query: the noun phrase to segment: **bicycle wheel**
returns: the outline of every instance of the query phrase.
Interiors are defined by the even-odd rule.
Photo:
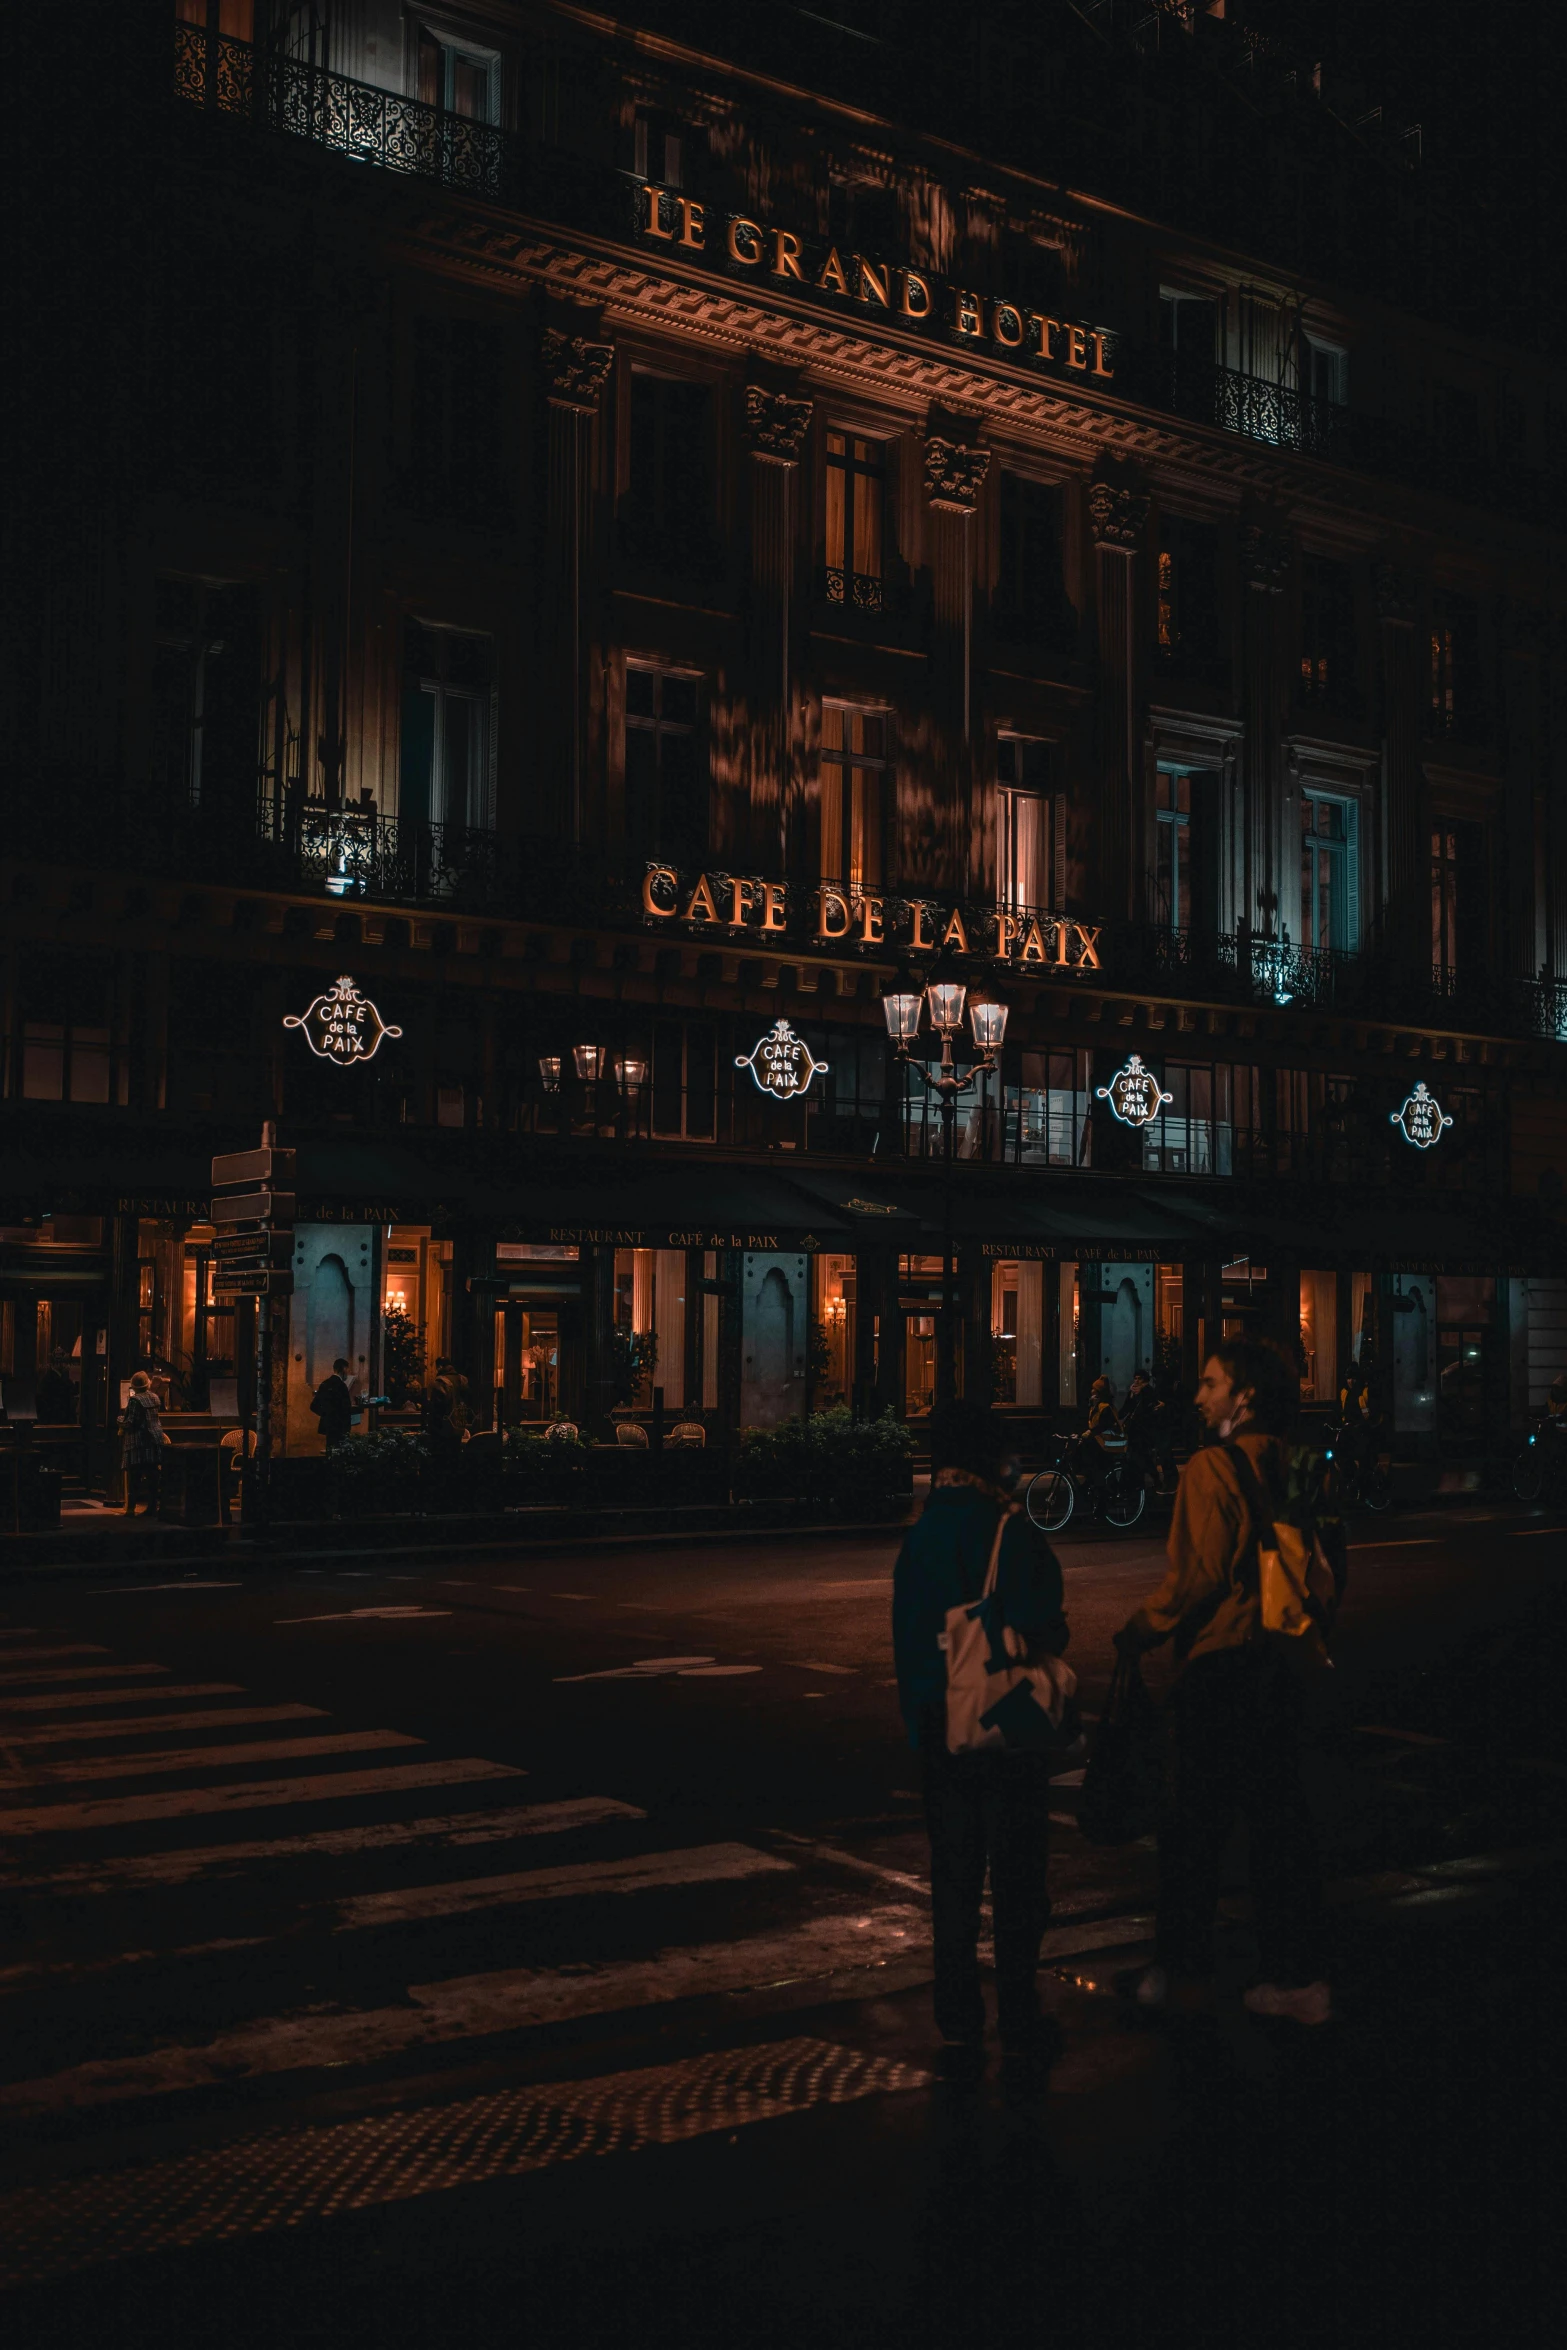
[[[1110,1472],[1105,1481],[1101,1506],[1106,1521],[1122,1530],[1130,1529],[1140,1521],[1147,1504],[1146,1484],[1141,1478],[1120,1467]]]
[[[1026,1513],[1034,1526],[1048,1534],[1059,1533],[1071,1519],[1075,1505],[1076,1491],[1071,1477],[1060,1468],[1047,1468],[1036,1473],[1029,1483],[1025,1498]]]
[[[1538,1446],[1531,1444],[1517,1458],[1513,1466],[1512,1481],[1514,1493],[1520,1501],[1531,1503],[1540,1499],[1544,1484],[1544,1469]]]
[[[1378,1514],[1389,1510],[1393,1499],[1390,1468],[1387,1463],[1379,1460],[1373,1464],[1364,1476],[1361,1497],[1367,1509]]]

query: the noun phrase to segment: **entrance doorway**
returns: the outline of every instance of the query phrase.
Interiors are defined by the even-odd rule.
[[[498,1358],[495,1371],[502,1425],[539,1424],[557,1419],[560,1409],[560,1336],[558,1307],[535,1307],[513,1302],[506,1304],[497,1318]]]

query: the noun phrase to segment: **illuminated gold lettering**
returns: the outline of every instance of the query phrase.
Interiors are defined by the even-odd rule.
[[[1030,919],[1023,940],[1021,960],[1025,965],[1031,962],[1045,963],[1047,959],[1042,933],[1037,919]]]
[[[994,340],[1004,348],[1018,348],[1023,343],[1025,334],[1024,320],[1018,310],[1009,303],[999,302],[993,307],[992,332]]]
[[[1030,311],[1028,315],[1029,324],[1039,329],[1039,354],[1048,361],[1053,360],[1054,356],[1051,341],[1052,334],[1063,330],[1061,320]]]
[[[719,919],[708,878],[704,872],[700,877],[682,917],[689,922],[699,920],[716,923]]]
[[[861,300],[874,300],[885,307],[890,307],[890,292],[891,270],[887,265],[874,266],[862,256],[856,256],[860,284],[859,291]]]
[[[831,887],[824,887],[821,893],[817,937],[823,941],[844,938],[851,928],[851,907],[843,893]],[[834,908],[842,920],[835,925],[828,917]]]
[[[732,876],[729,883],[732,900],[732,909],[729,919],[732,926],[740,926],[747,920],[754,886],[749,880]]]
[[[997,939],[996,952],[998,959],[1007,959],[1011,945],[1019,934],[1020,925],[1016,916],[1003,910],[997,915]]]
[[[960,953],[968,953],[968,942],[960,908],[954,907],[951,911],[941,939],[942,947],[954,944]]]
[[[803,273],[800,263],[801,244],[799,238],[787,231],[774,230],[775,256],[770,273],[785,278],[791,277],[803,283]]]
[[[977,337],[982,333],[982,319],[977,297],[961,288],[954,288],[954,325],[956,331],[964,336]]]
[[[869,945],[880,943],[884,938],[883,921],[883,900],[879,897],[868,895],[862,898],[860,906],[860,939],[862,944]]]
[[[658,902],[654,894],[657,885],[666,884],[672,893],[678,885],[678,874],[674,868],[662,865],[650,867],[644,877],[642,885],[642,907],[646,915],[662,918],[673,917],[677,910],[676,903],[664,904]]]
[[[1091,337],[1095,348],[1095,357],[1092,373],[1097,376],[1109,379],[1113,377],[1113,367],[1105,363],[1105,335],[1096,330]]]
[[[925,932],[925,918],[931,910],[926,902],[912,900],[910,909],[912,917],[912,929],[910,941],[911,952],[933,952],[935,943]]]
[[[703,249],[705,244],[704,209],[702,203],[680,196],[677,200],[682,222],[680,243],[688,248]]]
[[[850,290],[844,269],[835,247],[831,247],[826,261],[817,282],[818,288],[824,290],[832,289],[846,296]]]
[[[1103,926],[1096,925],[1090,929],[1075,921],[1072,926],[1081,945],[1081,951],[1078,958],[1078,967],[1100,969],[1101,965],[1097,944]]]
[[[762,258],[762,230],[758,224],[740,215],[730,218],[727,237],[728,254],[733,260],[748,266],[756,265]]]
[[[1086,372],[1088,366],[1087,337],[1084,329],[1074,323],[1066,326],[1067,340],[1067,366],[1072,369]]]
[[[1056,950],[1056,962],[1058,967],[1064,968],[1068,967],[1068,925],[1064,922],[1058,921],[1055,926]]]
[[[781,933],[785,928],[784,885],[767,882],[762,885],[762,918],[760,927],[763,933]]]
[[[901,307],[904,314],[912,318],[922,318],[929,315],[932,307],[931,289],[927,280],[918,272],[911,269],[903,272]]]
[[[647,235],[666,241],[674,242],[674,232],[664,228],[661,219],[661,191],[655,187],[649,185],[645,191],[648,202],[648,212],[644,225]]]

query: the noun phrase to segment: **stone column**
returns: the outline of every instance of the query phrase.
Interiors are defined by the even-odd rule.
[[[1241,532],[1243,594],[1242,663],[1243,772],[1245,820],[1245,895],[1239,911],[1256,935],[1278,939],[1286,929],[1298,945],[1301,925],[1298,845],[1286,839],[1286,802],[1281,755],[1285,710],[1283,600],[1293,557],[1293,543],[1286,530],[1249,524]]]
[[[541,343],[548,408],[545,573],[541,636],[545,758],[541,804],[555,838],[574,841],[583,837],[585,822],[586,659],[583,639],[584,577],[590,555],[593,425],[613,359],[613,346],[546,327]]]
[[[754,384],[744,391],[744,427],[751,455],[750,675],[753,713],[748,824],[733,842],[765,874],[786,870],[788,829],[797,818],[799,798],[791,694],[791,629],[797,520],[794,484],[814,403]]]
[[[931,513],[931,560],[933,620],[930,672],[930,710],[933,723],[931,787],[937,824],[948,827],[941,849],[951,887],[979,896],[988,877],[970,869],[974,843],[984,843],[986,828],[973,804],[974,781],[972,740],[973,520],[993,455],[987,447],[962,444],[931,431],[924,448],[924,486]]]
[[[1150,501],[1145,493],[1100,481],[1089,488],[1089,510],[1095,545],[1095,586],[1098,633],[1097,745],[1101,793],[1099,810],[1098,903],[1112,920],[1132,919],[1139,911],[1141,760],[1137,741],[1135,560],[1145,545]]]
[[[1416,583],[1412,574],[1394,563],[1380,563],[1374,573],[1382,649],[1383,813],[1383,867],[1381,894],[1384,943],[1396,957],[1424,967],[1431,963],[1429,822],[1424,775],[1419,755],[1421,678],[1416,635]]]

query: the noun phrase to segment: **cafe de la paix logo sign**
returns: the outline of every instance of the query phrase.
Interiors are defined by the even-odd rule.
[[[850,307],[865,316],[962,346],[979,347],[1034,368],[1106,382],[1114,377],[1115,335],[1110,331],[970,288],[932,272],[860,252],[846,243],[814,237],[738,212],[723,213],[681,191],[633,181],[633,229],[639,245],[713,268],[728,278],[769,283],[775,290]]]

